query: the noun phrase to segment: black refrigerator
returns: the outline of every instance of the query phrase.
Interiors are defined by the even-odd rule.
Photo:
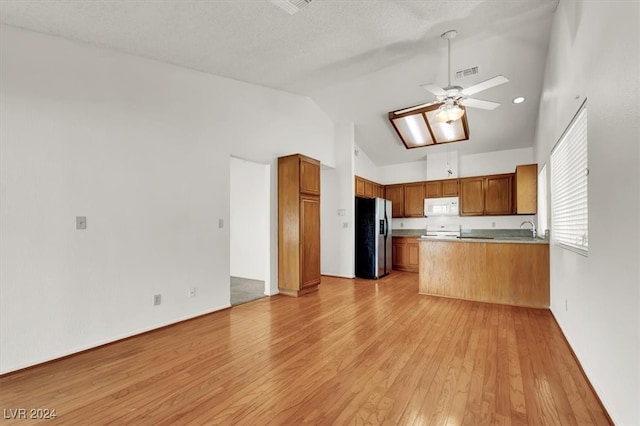
[[[392,248],[391,215],[391,201],[379,198],[369,198],[355,197],[355,277],[374,279],[380,278],[388,274],[391,270]]]

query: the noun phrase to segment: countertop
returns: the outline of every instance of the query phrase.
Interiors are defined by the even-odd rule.
[[[415,237],[420,241],[453,242],[476,243],[504,243],[527,244],[549,244],[548,239],[538,238],[533,239],[529,236],[525,236],[531,231],[525,230],[462,230],[462,237],[449,239],[429,238],[421,238],[425,233],[425,229],[394,229],[392,232],[392,237]]]
[[[491,243],[536,244],[544,244],[548,245],[550,241],[541,238],[521,237],[506,237],[484,238],[480,238],[476,237],[472,238],[467,237],[455,238],[422,238],[418,237],[417,240],[425,242],[443,242],[466,243]]]

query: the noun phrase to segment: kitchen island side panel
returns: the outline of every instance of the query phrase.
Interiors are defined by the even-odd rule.
[[[510,305],[543,308],[549,308],[549,246],[545,244],[485,243],[476,243],[451,242],[444,240],[421,240],[420,246],[419,292],[423,294]]]

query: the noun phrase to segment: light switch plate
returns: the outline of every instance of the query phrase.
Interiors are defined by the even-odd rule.
[[[85,230],[87,227],[87,221],[85,216],[76,216],[76,229],[81,230]]]

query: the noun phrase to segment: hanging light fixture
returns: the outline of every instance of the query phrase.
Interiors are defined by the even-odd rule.
[[[444,104],[438,108],[437,113],[435,117],[436,121],[443,123],[451,124],[455,121],[460,119],[464,115],[465,111],[461,108],[456,100],[450,99],[446,99]]]

